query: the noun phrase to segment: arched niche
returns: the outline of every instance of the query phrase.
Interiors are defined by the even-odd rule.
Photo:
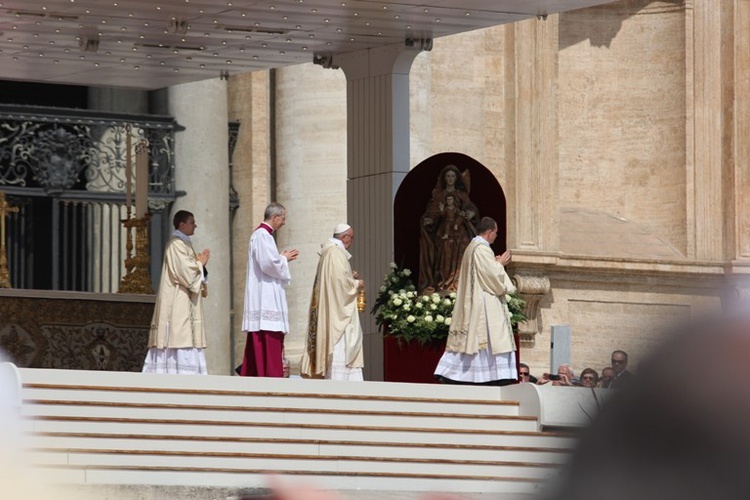
[[[409,172],[396,193],[394,204],[394,261],[412,270],[416,280],[419,275],[420,235],[420,220],[430,199],[441,170],[448,165],[455,165],[461,172],[468,170],[471,176],[470,197],[478,209],[480,217],[489,216],[498,222],[498,235],[492,247],[495,254],[502,254],[506,249],[507,242],[506,211],[506,199],[502,188],[490,170],[476,160],[464,154],[455,152],[447,152],[434,155],[424,160]]]

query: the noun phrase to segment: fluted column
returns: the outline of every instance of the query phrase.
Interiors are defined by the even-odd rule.
[[[527,347],[533,345],[535,335],[539,333],[538,304],[550,289],[550,279],[534,267],[545,260],[545,256],[559,251],[559,156],[557,87],[558,15],[515,23],[507,29],[506,58],[507,112],[506,116],[508,176],[507,204],[512,222],[508,224],[508,242],[514,253],[514,279],[522,296],[526,300],[528,320],[521,325],[521,339]]]
[[[750,42],[750,5],[743,1],[735,1],[732,16],[725,10],[722,24],[726,33],[734,39],[732,59],[725,62],[723,66],[731,64],[734,96],[730,99],[725,89],[723,95],[728,98],[724,108],[725,113],[731,109],[733,114],[732,135],[728,136],[722,131],[721,139],[726,150],[731,150],[731,155],[722,160],[731,170],[727,180],[722,184],[722,200],[728,201],[728,229],[726,233],[728,241],[730,265],[726,266],[727,272],[731,274],[729,285],[733,290],[726,294],[731,297],[733,291],[739,297],[745,299],[750,298],[750,200],[746,195],[750,190],[750,145],[746,139],[750,131],[750,85],[750,53],[744,49]],[[729,68],[720,71],[723,79],[729,77]],[[730,54],[724,54],[725,59]],[[730,103],[732,108],[727,108]]]
[[[393,201],[398,187],[410,168],[409,147],[409,72],[411,64],[422,47],[431,47],[431,41],[419,41],[414,47],[396,45],[336,56],[333,62],[345,71],[347,82],[347,207],[350,224],[355,228],[356,244],[353,248],[353,265],[366,281],[366,291],[371,307],[389,263],[393,260]],[[369,380],[383,380],[383,355],[382,334],[378,331],[370,314],[363,314],[361,318],[365,336],[365,377]]]
[[[559,199],[557,89],[558,16],[550,16],[545,19],[535,19],[516,23],[507,30],[506,59],[506,82],[511,87],[507,93],[509,101],[506,107],[508,124],[507,133],[509,187],[506,191],[508,207],[514,207],[509,215],[515,219],[509,226],[508,242],[511,248],[536,252],[554,252],[559,250]]]
[[[184,209],[194,213],[198,227],[192,240],[197,252],[210,247],[208,298],[204,299],[205,321],[207,330],[208,346],[206,352],[209,374],[231,374],[230,360],[230,282],[228,134],[227,96],[226,81],[217,79],[178,85],[169,88],[169,112],[185,130],[176,134],[175,155],[175,182],[177,191],[186,191],[186,196],[178,198],[172,209],[172,216],[176,210]]]
[[[688,83],[688,108],[693,113],[688,115],[687,131],[688,207],[693,207],[692,212],[688,213],[688,256],[700,260],[717,260],[729,257],[727,248],[731,248],[734,237],[730,220],[733,209],[733,186],[732,116],[734,102],[730,83],[734,78],[732,18],[732,2],[693,2],[693,9],[687,13],[689,30]]]

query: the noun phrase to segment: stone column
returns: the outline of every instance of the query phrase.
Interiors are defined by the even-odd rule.
[[[510,87],[505,93],[509,101],[506,106],[508,125],[506,129],[508,184],[506,188],[507,204],[509,211],[508,244],[515,250],[526,250],[538,252],[555,252],[559,250],[558,151],[557,82],[558,16],[550,16],[544,19],[534,19],[515,23],[507,28],[506,58],[506,85]]]
[[[409,70],[414,58],[422,50],[431,48],[432,40],[413,40],[410,46],[396,45],[335,56],[333,63],[345,71],[347,83],[347,206],[349,223],[355,228],[352,264],[366,282],[369,311],[389,264],[393,259],[393,202],[397,188],[409,170]],[[361,318],[365,336],[365,377],[369,380],[383,380],[383,355],[382,334],[377,330],[371,314],[362,314]]]
[[[295,248],[300,251],[299,259],[289,264],[292,282],[286,290],[290,324],[290,331],[285,339],[284,348],[293,374],[298,373],[300,360],[307,341],[308,309],[319,256],[320,245],[331,236],[336,224],[347,221],[347,203],[343,196],[346,188],[346,122],[345,79],[343,73],[331,71],[309,64],[286,67],[276,70],[275,102],[276,200],[287,208],[287,224],[277,233],[277,244],[280,250]],[[360,244],[357,234],[354,246]],[[356,262],[352,262],[356,271]]]
[[[730,220],[733,209],[733,171],[735,163],[732,156],[734,98],[732,94],[734,75],[732,18],[734,2],[692,2],[693,8],[686,11],[686,24],[688,28],[687,81],[688,93],[687,142],[688,246],[688,257],[700,260],[723,260],[729,256],[734,234]]]
[[[506,189],[508,212],[508,245],[514,252],[513,270],[518,291],[527,302],[528,321],[523,324],[521,339],[528,346],[533,345],[535,335],[540,331],[537,319],[539,302],[550,290],[549,279],[534,268],[549,259],[550,254],[559,252],[559,180],[557,80],[558,28],[558,15],[515,23],[506,30],[506,79],[508,102],[506,106],[508,125],[506,131],[508,185]]]
[[[208,297],[204,301],[205,318],[208,342],[206,353],[209,373],[227,375],[231,373],[230,358],[230,284],[228,135],[227,92],[226,81],[217,79],[178,85],[169,88],[169,112],[185,130],[176,134],[175,155],[175,182],[177,191],[186,191],[186,196],[178,198],[172,209],[172,214],[181,208],[193,212],[198,226],[192,239],[196,251],[210,248]]]
[[[255,71],[230,77],[228,84],[229,117],[231,121],[239,121],[241,125],[233,160],[233,184],[239,199],[239,206],[232,222],[233,283],[232,326],[232,366],[237,366],[242,362],[247,335],[241,329],[244,304],[249,239],[254,229],[263,219],[263,211],[271,199],[270,178],[271,152],[271,115],[270,111],[271,95],[269,71]]]
[[[733,225],[731,232],[730,251],[731,265],[726,267],[733,273],[732,287],[739,298],[747,299],[750,295],[750,200],[746,195],[750,190],[750,142],[745,139],[750,136],[750,108],[747,104],[750,100],[750,54],[746,49],[750,43],[750,3],[741,1],[735,3],[732,31],[734,40],[733,66],[734,70],[734,121],[732,129],[732,156],[734,160],[731,166],[733,179],[728,187],[731,191],[725,195],[725,199],[733,199],[731,218]]]

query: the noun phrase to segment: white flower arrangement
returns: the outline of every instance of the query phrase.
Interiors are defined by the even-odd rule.
[[[393,336],[405,342],[416,340],[421,344],[432,341],[438,341],[446,338],[456,296],[455,293],[442,295],[438,293],[426,295],[419,295],[411,279],[412,273],[408,268],[401,268],[392,262],[389,266],[390,271],[384,278],[384,284],[381,288],[372,311],[376,318],[376,323],[384,329],[384,335]]]
[[[457,294],[454,292],[419,295],[411,279],[412,273],[408,268],[402,268],[394,263],[389,263],[390,272],[384,276],[384,283],[372,309],[377,325],[384,329],[384,335],[395,337],[404,342],[415,340],[421,344],[436,341],[441,341],[447,338]],[[505,298],[511,313],[511,322],[514,327],[519,323],[527,319],[524,314],[525,302],[518,294],[506,294]]]

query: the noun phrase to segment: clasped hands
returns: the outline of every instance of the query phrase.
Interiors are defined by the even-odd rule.
[[[299,254],[299,251],[295,249],[291,249],[293,250],[286,250],[281,252],[281,255],[285,257],[289,262],[296,260]]]
[[[196,260],[199,262],[204,266],[206,265],[210,257],[210,250],[206,249],[196,255]]]

